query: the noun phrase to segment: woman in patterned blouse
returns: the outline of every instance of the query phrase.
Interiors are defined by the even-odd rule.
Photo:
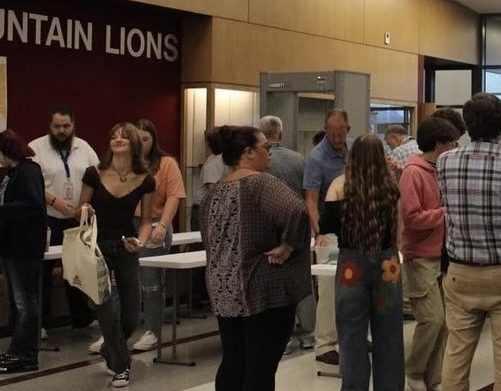
[[[296,304],[311,291],[309,248],[310,238],[308,214],[303,200],[278,179],[264,172],[270,163],[270,146],[265,136],[255,128],[244,126],[224,126],[218,130],[221,134],[224,162],[232,167],[232,171],[210,190],[201,204],[201,232],[207,255],[207,285],[213,309],[217,316],[223,348],[223,356],[216,378],[216,391],[256,390],[274,391],[275,373],[293,327]]]

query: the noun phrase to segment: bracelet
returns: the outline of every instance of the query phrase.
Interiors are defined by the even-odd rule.
[[[53,205],[55,202],[57,197],[55,195],[54,198],[52,200],[49,204],[50,206],[54,206]]]
[[[167,225],[160,221],[159,220],[158,225],[162,226],[166,231],[168,229]]]

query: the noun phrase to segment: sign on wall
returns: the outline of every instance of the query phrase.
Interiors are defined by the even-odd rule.
[[[8,118],[8,126],[30,140],[46,133],[48,125],[48,112],[56,106],[70,106],[76,113],[76,133],[88,141],[100,154],[108,147],[108,132],[114,124],[124,121],[136,122],[139,118],[149,118],[158,126],[160,143],[167,151],[175,156],[179,156],[180,130],[180,88],[181,32],[182,14],[170,10],[129,1],[111,0],[74,0],[70,1],[54,0],[43,1],[35,0],[3,0],[0,5],[0,56],[7,58],[8,70],[6,79],[9,87],[5,111]]]
[[[0,57],[0,131],[6,130],[7,126],[7,76],[6,57]]]

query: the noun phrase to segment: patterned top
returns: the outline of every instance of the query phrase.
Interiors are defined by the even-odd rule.
[[[406,163],[409,157],[413,154],[420,154],[421,152],[417,144],[416,140],[412,137],[408,136],[404,142],[393,150],[390,154],[391,158],[392,156],[402,167]]]
[[[501,146],[495,143],[485,142],[474,142],[462,147],[442,154],[437,162],[438,175],[446,212],[447,236],[446,247],[452,262],[456,262],[482,266],[486,265],[501,264]]]
[[[295,304],[311,292],[310,265],[310,248],[309,219],[304,201],[281,181],[266,172],[248,176],[236,181],[220,182],[211,189],[201,204],[201,230],[203,242],[207,252],[207,285],[213,309],[216,315],[227,317],[249,316],[266,310]],[[294,248],[290,258],[281,265],[270,264],[264,253],[281,244],[285,243]]]

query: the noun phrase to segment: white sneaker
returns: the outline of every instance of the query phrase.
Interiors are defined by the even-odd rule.
[[[158,338],[156,336],[153,332],[148,330],[143,334],[137,342],[133,344],[133,348],[134,350],[145,351],[149,350],[157,346],[158,342]]]
[[[423,379],[415,379],[408,377],[406,377],[408,390],[411,391],[427,391],[428,388],[427,388],[426,384]]]
[[[100,353],[102,345],[103,345],[104,341],[104,339],[102,335],[98,340],[89,345],[88,349],[89,353]]]
[[[48,335],[46,330],[45,328],[41,328],[40,333],[40,339],[42,340],[46,340],[48,339]]]
[[[127,369],[123,372],[118,374],[115,374],[112,380],[112,383],[113,387],[125,387],[129,385],[130,375],[129,369]]]

